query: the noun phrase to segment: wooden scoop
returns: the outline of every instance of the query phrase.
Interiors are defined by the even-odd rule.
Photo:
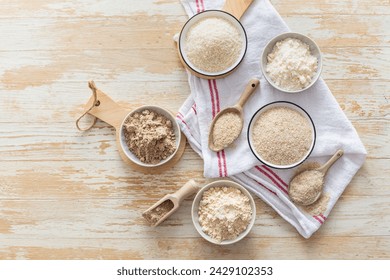
[[[260,84],[260,80],[254,78],[250,80],[236,105],[232,107],[228,107],[219,112],[215,117],[210,125],[208,141],[208,145],[211,150],[217,152],[224,149],[232,144],[238,137],[241,133],[243,126],[244,119],[243,118],[243,107],[248,99],[252,95],[256,88]],[[221,147],[214,144],[213,132],[216,121],[223,115],[227,113],[231,113],[236,114],[240,117],[240,126],[239,132],[236,138],[231,141],[231,143]]]
[[[157,226],[165,220],[176,211],[179,207],[181,202],[187,197],[199,191],[200,187],[194,180],[190,180],[179,189],[179,190],[172,194],[169,194],[165,196],[144,212],[142,215],[153,227]]]
[[[228,12],[234,16],[238,19],[240,19],[245,12],[254,0],[226,0],[223,10],[224,11]]]
[[[327,172],[332,165],[344,154],[343,150],[338,150],[324,165],[319,168],[310,170],[306,170],[298,174],[290,181],[289,188],[289,195],[292,201],[298,204],[305,206],[310,205],[316,202],[319,198],[321,196],[324,183],[324,178]],[[305,183],[305,188],[307,184],[307,189],[303,189],[301,180],[304,176],[307,178],[313,178],[313,180],[309,182]]]

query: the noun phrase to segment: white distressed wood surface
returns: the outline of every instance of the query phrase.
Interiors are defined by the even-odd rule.
[[[162,176],[144,175],[132,171],[119,157],[112,128],[101,122],[92,130],[83,134],[76,130],[74,122],[90,94],[86,81],[93,78],[99,87],[124,106],[133,107],[149,103],[157,104],[176,111],[189,94],[186,76],[173,45],[172,38],[187,18],[178,0],[113,1],[1,0],[0,19],[0,175],[0,259],[182,259],[246,259],[250,258],[291,259],[390,259],[390,252],[389,119],[390,79],[390,0],[323,0],[272,0],[273,4],[293,30],[307,34],[318,43],[325,57],[323,75],[341,107],[355,126],[368,151],[367,161],[348,187],[323,227],[309,240],[304,239],[266,204],[257,199],[257,220],[254,228],[248,237],[236,245],[221,247],[209,244],[197,235],[190,218],[191,199],[187,199],[177,213],[159,228],[149,228],[139,214],[163,195],[173,191],[192,177],[203,183],[207,182],[202,177],[202,161],[189,147],[177,166]]]

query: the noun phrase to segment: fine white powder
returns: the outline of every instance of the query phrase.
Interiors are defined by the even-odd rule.
[[[318,66],[317,58],[311,54],[309,46],[305,43],[298,39],[292,38],[287,38],[287,39],[277,42],[274,47],[271,53],[267,55],[268,63],[267,61],[266,71],[273,82],[278,86],[286,90],[299,90],[305,88],[310,85],[312,79],[316,73]]]
[[[224,240],[230,240],[234,239],[247,229],[253,214],[249,198],[238,189],[234,187],[222,186],[224,187],[214,187],[209,189],[204,192],[199,205],[199,209],[198,213],[199,217],[199,223],[205,233],[214,239],[220,242]]]
[[[236,63],[239,58],[243,46],[243,42],[238,29],[231,23],[225,19],[212,17],[201,20],[189,29],[186,37],[185,52],[190,62],[197,68],[203,71],[212,73],[224,71]]]

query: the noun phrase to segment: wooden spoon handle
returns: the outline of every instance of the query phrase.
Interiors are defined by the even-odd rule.
[[[344,151],[341,149],[337,151],[323,166],[318,169],[318,171],[320,171],[325,174],[332,165],[344,154]]]
[[[98,89],[96,90],[97,96],[98,106],[94,106],[92,110],[89,111],[90,114],[98,118],[114,127],[117,131],[122,123],[122,122],[129,112],[130,111],[125,109],[115,102],[107,95]],[[85,108],[90,108],[94,100],[93,95],[89,100],[85,106]]]
[[[237,104],[237,106],[241,107],[242,108],[245,104],[249,98],[253,93],[257,87],[260,83],[261,82],[257,79],[254,78],[249,81],[249,82],[241,96]]]
[[[172,197],[174,197],[178,200],[178,204],[179,204],[187,197],[199,191],[200,187],[198,183],[191,179],[182,186],[179,190],[172,194]]]
[[[226,0],[225,4],[223,8],[223,11],[225,11],[231,14],[237,18],[239,20],[251,4],[254,0]]]

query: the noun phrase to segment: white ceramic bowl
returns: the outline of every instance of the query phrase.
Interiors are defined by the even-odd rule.
[[[285,101],[278,101],[276,102],[270,103],[264,106],[257,111],[253,116],[250,121],[248,129],[247,135],[249,146],[252,152],[256,158],[264,164],[270,167],[278,169],[289,169],[297,166],[304,162],[310,155],[315,146],[316,138],[316,131],[314,123],[309,115],[304,109],[297,105],[293,103]],[[258,154],[254,147],[253,142],[253,127],[257,120],[260,116],[262,114],[266,111],[276,107],[287,107],[292,109],[298,112],[311,124],[312,128],[312,142],[310,148],[304,157],[299,161],[295,163],[288,165],[276,165],[266,161],[262,158],[260,154]]]
[[[206,240],[214,244],[221,245],[229,245],[237,242],[241,240],[249,233],[253,226],[256,218],[256,207],[253,198],[249,192],[243,187],[237,183],[232,181],[224,180],[219,180],[208,184],[199,191],[194,199],[192,206],[192,220],[195,227],[199,234]],[[203,193],[207,190],[214,187],[223,187],[221,186],[233,187],[239,189],[245,195],[249,198],[252,210],[252,218],[245,231],[243,232],[236,238],[232,240],[225,240],[220,242],[212,238],[204,232],[203,232],[202,228],[199,223],[199,218],[198,214],[199,204],[203,196]]]
[[[179,50],[181,56],[185,64],[193,71],[201,75],[210,77],[210,78],[214,77],[223,76],[228,74],[234,70],[240,64],[244,57],[247,49],[247,37],[244,28],[240,22],[232,15],[226,12],[218,10],[208,10],[197,14],[190,18],[182,28],[178,42]],[[234,25],[240,33],[242,40],[243,44],[240,55],[236,62],[228,68],[222,71],[218,72],[207,72],[200,69],[194,66],[188,58],[185,51],[186,47],[186,39],[188,30],[195,24],[204,19],[211,17],[215,17],[224,19],[228,21]]]
[[[303,91],[311,87],[319,78],[321,74],[323,64],[322,61],[322,56],[319,48],[317,44],[313,40],[306,36],[302,34],[298,33],[288,32],[289,33],[284,33],[277,36],[270,40],[265,47],[262,53],[261,60],[261,66],[263,74],[267,81],[275,88],[283,92],[290,93],[298,93]],[[267,59],[268,54],[271,53],[276,43],[283,40],[289,38],[295,38],[300,40],[308,45],[313,56],[317,57],[318,65],[316,74],[314,75],[310,84],[305,88],[297,90],[288,90],[280,87],[276,85],[268,75],[266,71]]]
[[[158,106],[146,105],[148,106],[142,106],[130,112],[123,121],[121,125],[120,136],[120,143],[123,150],[126,156],[134,163],[140,166],[145,167],[155,167],[160,166],[164,164],[173,158],[178,150],[179,145],[181,140],[181,134],[179,126],[175,118],[169,111],[162,108]],[[172,122],[173,128],[175,136],[176,149],[170,156],[156,164],[148,164],[144,163],[137,158],[129,149],[126,143],[124,133],[124,123],[127,118],[136,112],[141,112],[145,110],[150,110],[160,114],[164,116]]]

